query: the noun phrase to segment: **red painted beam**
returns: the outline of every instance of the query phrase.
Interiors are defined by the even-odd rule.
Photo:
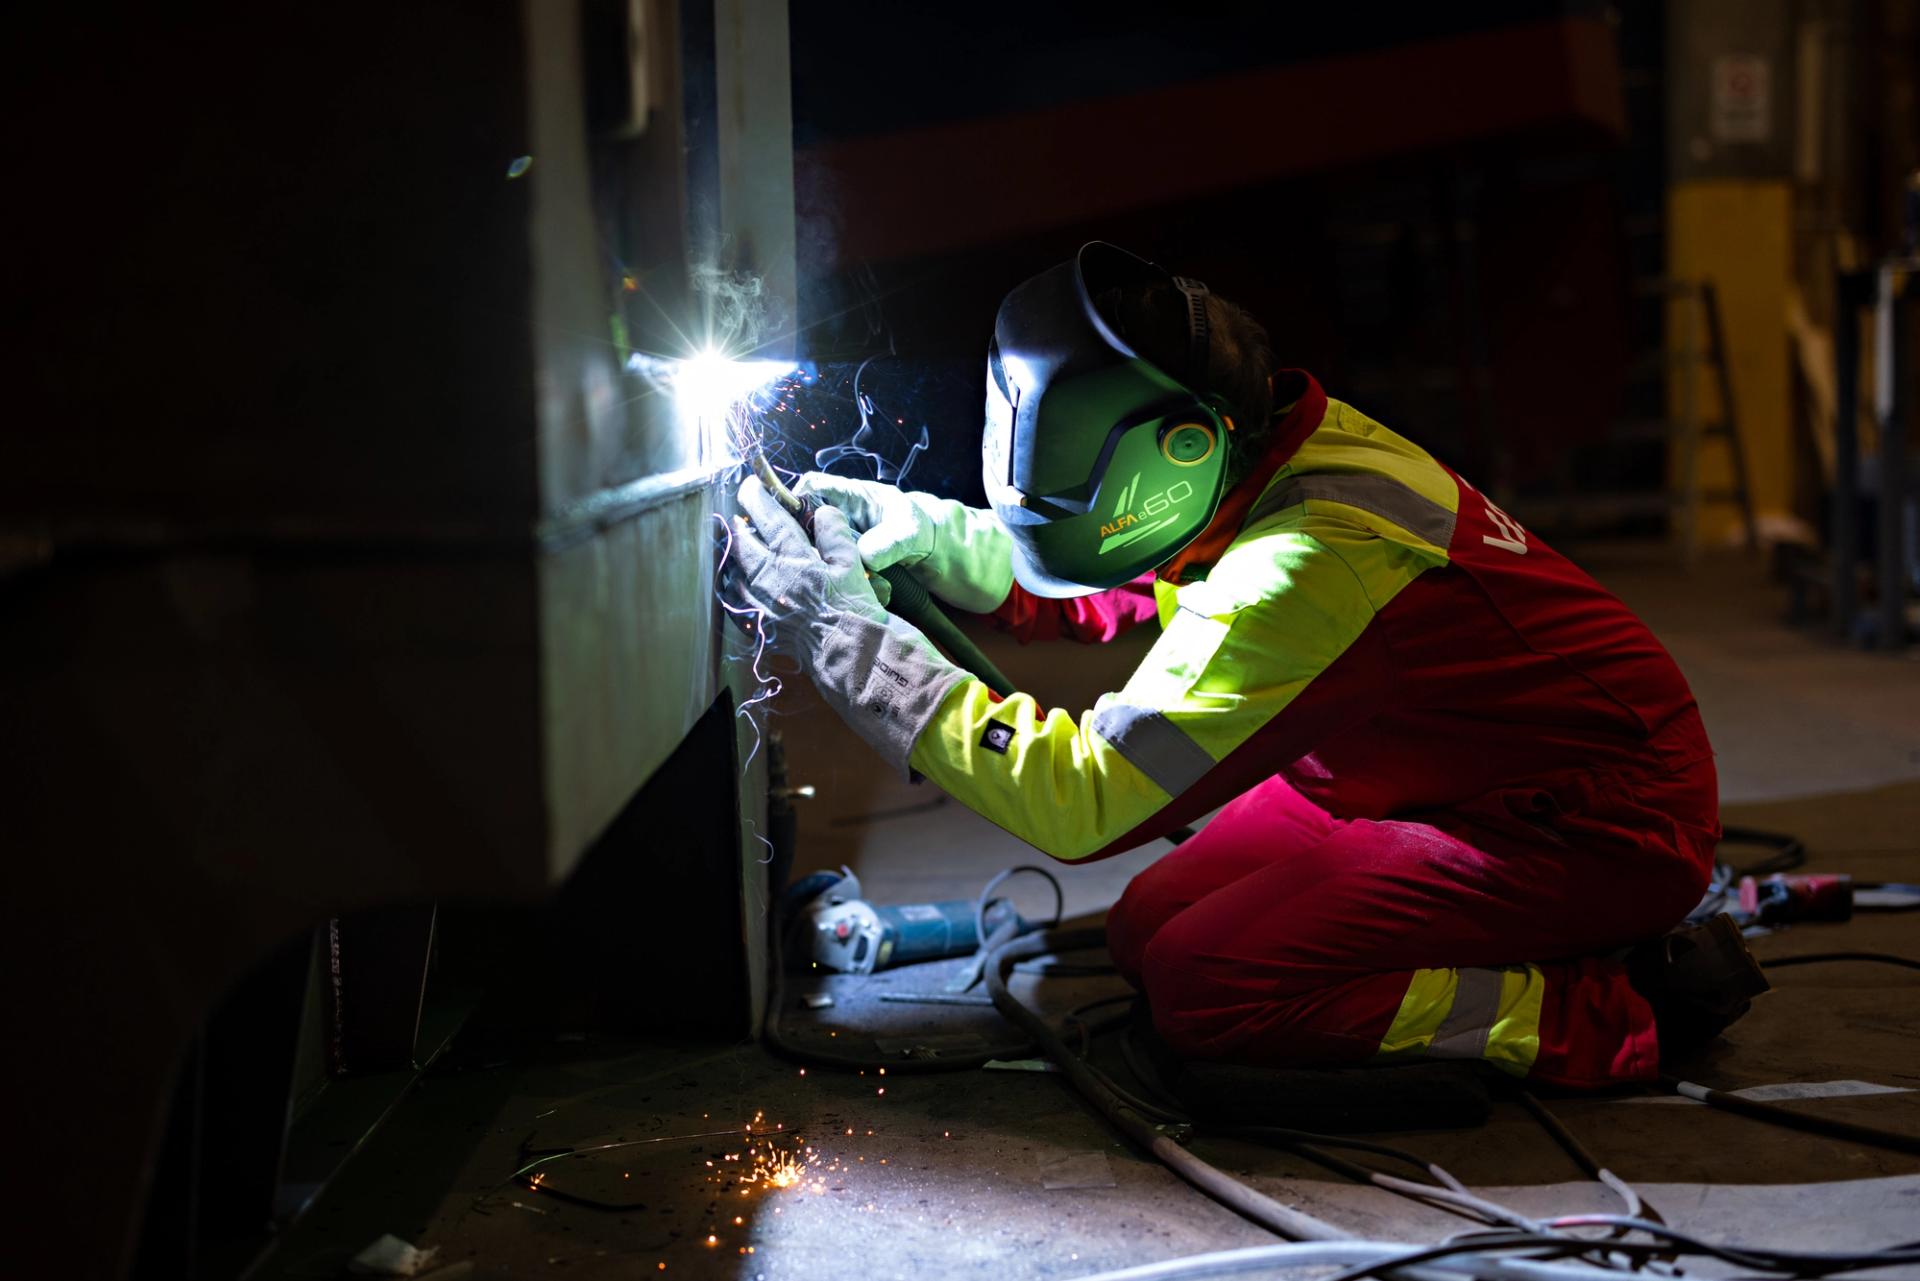
[[[833,227],[832,266],[949,251],[1117,213],[1411,152],[1460,145],[1578,123],[1623,136],[1625,124],[1613,35],[1598,21],[1564,19],[1163,87],[1149,91],[828,144],[802,152],[801,214]]]

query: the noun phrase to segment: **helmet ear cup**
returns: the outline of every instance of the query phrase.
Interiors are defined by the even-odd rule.
[[[1186,467],[1198,466],[1208,461],[1219,447],[1217,433],[1211,424],[1187,420],[1162,429],[1159,435],[1159,445],[1162,456],[1175,466]]]

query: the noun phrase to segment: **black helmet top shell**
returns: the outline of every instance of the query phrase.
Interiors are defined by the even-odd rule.
[[[994,510],[1013,538],[1015,577],[1028,592],[1054,598],[1081,596],[1125,583],[1171,559],[1209,525],[1221,499],[1227,462],[1225,405],[1194,390],[1204,374],[1209,340],[1203,287],[1104,242],[1090,242],[1072,259],[1023,282],[1005,298],[997,315],[989,359],[983,479]],[[1093,303],[1105,290],[1156,284],[1172,285],[1187,299],[1189,339],[1186,367],[1174,374],[1143,358],[1119,336]]]

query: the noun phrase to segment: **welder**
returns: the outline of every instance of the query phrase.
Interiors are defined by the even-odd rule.
[[[1767,985],[1728,920],[1677,929],[1709,882],[1719,830],[1713,753],[1689,687],[1671,657],[1627,607],[1424,450],[1274,360],[1260,324],[1204,286],[1100,242],[1012,290],[999,309],[987,358],[984,478],[991,511],[871,482],[813,473],[799,487],[822,503],[809,531],[750,479],[732,553],[733,590],[799,659],[829,703],[902,777],[921,776],[1056,859],[1078,863],[1126,851],[1223,807],[1199,832],[1136,876],[1107,921],[1112,957],[1149,1004],[1155,1029],[1176,1055],[1280,1066],[1336,1066],[1415,1056],[1481,1060],[1509,1073],[1572,1088],[1651,1079],[1663,1058],[1717,1036]],[[1103,642],[1152,619],[1161,633],[1131,679],[1081,716],[992,692],[883,607],[866,573],[902,565],[953,608],[993,615],[1019,638]]]

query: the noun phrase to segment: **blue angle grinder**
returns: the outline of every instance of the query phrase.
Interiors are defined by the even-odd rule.
[[[831,971],[864,974],[880,969],[964,955],[979,949],[982,927],[989,937],[1009,931],[1022,934],[1032,927],[1007,900],[957,900],[899,906],[876,906],[865,900],[859,878],[844,866],[841,870],[816,872],[795,882],[781,896],[789,964],[801,966],[809,962]]]

